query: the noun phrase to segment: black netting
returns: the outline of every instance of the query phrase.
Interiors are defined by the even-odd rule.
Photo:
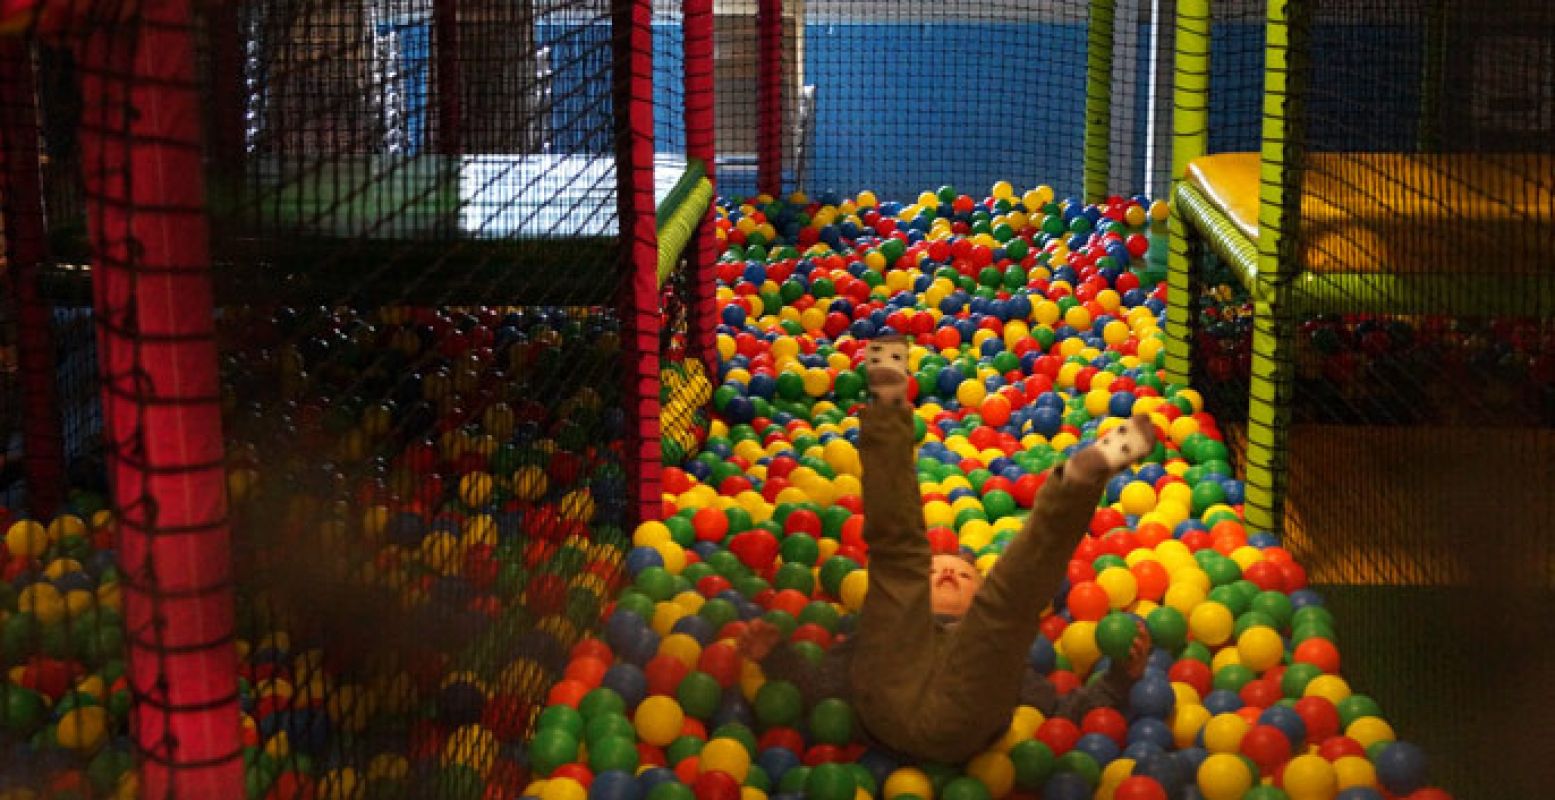
[[[1554,254],[1555,20],[1543,3],[1314,2],[1290,4],[1288,95],[1271,105],[1258,92],[1225,104],[1249,73],[1222,62],[1260,55],[1261,44],[1238,51],[1237,41],[1264,35],[1261,20],[1240,30],[1216,24],[1209,92],[1209,152],[1249,151],[1250,159],[1187,182],[1198,189],[1207,182],[1248,201],[1254,227],[1283,219],[1277,261],[1264,260],[1257,281],[1223,245],[1247,236],[1238,217],[1196,222],[1200,287],[1194,365],[1219,417],[1246,421],[1248,483],[1263,482],[1300,558],[1337,610],[1354,620],[1346,626],[1347,670],[1437,757],[1433,774],[1466,797],[1522,796],[1549,782],[1548,768],[1513,730],[1520,709],[1553,701],[1543,689],[1516,700],[1471,676],[1472,664],[1449,654],[1473,653],[1521,676],[1548,659],[1542,615],[1532,611],[1550,600],[1550,538],[1534,520],[1549,513],[1555,393],[1551,332],[1555,282],[1544,267]],[[1260,145],[1265,157],[1262,217],[1253,185],[1223,180],[1236,172],[1255,179]],[[1270,153],[1287,168],[1269,172]]]

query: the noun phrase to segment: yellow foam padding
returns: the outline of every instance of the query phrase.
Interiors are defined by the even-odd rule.
[[[1316,273],[1429,273],[1458,272],[1531,273],[1549,268],[1538,252],[1549,233],[1529,230],[1555,224],[1555,202],[1546,182],[1555,171],[1555,159],[1548,155],[1526,154],[1485,155],[1463,154],[1322,153],[1308,155],[1303,176],[1301,213],[1302,269]],[[1257,152],[1212,154],[1191,161],[1185,178],[1222,211],[1245,236],[1257,241],[1261,161]]]

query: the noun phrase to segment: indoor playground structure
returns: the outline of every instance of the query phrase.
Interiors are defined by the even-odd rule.
[[[0,800],[414,800],[1464,800],[1547,797],[1554,786],[1555,646],[1555,7],[1542,0],[79,0],[0,1]],[[845,699],[810,701],[734,647],[751,620],[772,622],[799,656],[814,661],[853,631],[870,585],[858,439],[868,341],[907,336],[922,508],[934,553],[966,553],[986,572],[1020,529],[1050,468],[1132,416],[1149,417],[1157,448],[1110,482],[1030,648],[1029,665],[1067,695],[1126,657],[1142,621],[1153,649],[1126,702],[1070,719],[1022,705],[1001,738],[964,764],[925,763],[870,745]]]

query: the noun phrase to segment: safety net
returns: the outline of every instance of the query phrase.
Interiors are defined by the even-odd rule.
[[[1222,419],[1244,420],[1249,504],[1266,524],[1283,524],[1295,552],[1346,622],[1347,668],[1438,756],[1437,773],[1466,796],[1523,795],[1548,782],[1548,768],[1514,729],[1529,700],[1475,678],[1473,663],[1496,662],[1513,683],[1549,657],[1540,608],[1550,600],[1552,538],[1542,520],[1552,504],[1555,280],[1548,268],[1555,253],[1555,91],[1555,19],[1545,3],[1317,2],[1276,4],[1272,23],[1260,12],[1235,25],[1222,25],[1222,3],[1210,3],[1209,57],[1208,90],[1208,158],[1189,164],[1176,198],[1194,260],[1192,366]],[[1222,71],[1221,61],[1268,52],[1254,92],[1237,86],[1248,73]]]

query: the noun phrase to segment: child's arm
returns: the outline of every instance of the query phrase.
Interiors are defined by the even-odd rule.
[[[783,641],[779,628],[764,620],[757,619],[751,621],[736,643],[741,654],[757,662],[768,680],[781,680],[789,682],[799,689],[806,709],[825,698],[848,698],[848,657],[852,651],[851,638],[835,643],[819,663],[814,663]]]

